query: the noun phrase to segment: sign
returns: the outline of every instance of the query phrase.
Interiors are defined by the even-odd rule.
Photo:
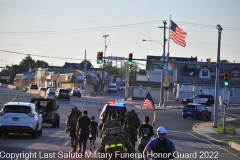
[[[224,101],[222,104],[223,107],[226,108],[229,106],[229,102],[228,101]]]
[[[163,67],[165,70],[168,69],[168,65],[166,64],[164,64]]]
[[[229,91],[223,91],[222,94],[222,101],[229,101]]]
[[[151,68],[158,69],[163,69],[163,65],[159,64],[153,64],[152,63]]]
[[[139,93],[141,96],[142,92],[142,85],[139,85]]]
[[[219,96],[219,105],[222,106],[222,96]]]
[[[169,82],[165,81],[163,84],[164,87],[168,87],[169,86]]]

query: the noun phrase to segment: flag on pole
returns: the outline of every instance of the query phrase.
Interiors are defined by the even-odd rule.
[[[171,20],[171,26],[170,35],[170,39],[171,39],[176,43],[181,46],[184,47],[186,46],[186,43],[185,38],[187,33],[182,30],[182,29],[178,27],[178,25]]]
[[[154,111],[154,118],[152,124],[153,127],[156,119],[156,110],[154,106],[154,102],[152,96],[151,97],[150,92],[148,92],[143,102],[142,107],[143,108],[147,108]]]

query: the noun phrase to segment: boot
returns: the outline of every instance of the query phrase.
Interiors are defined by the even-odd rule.
[[[71,153],[72,152],[76,152],[76,147],[72,147]]]

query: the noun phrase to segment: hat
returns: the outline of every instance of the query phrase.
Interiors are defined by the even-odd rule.
[[[95,117],[93,116],[90,117],[92,118],[90,119],[95,120]]]
[[[157,130],[157,131],[159,134],[163,134],[167,133],[166,129],[164,127],[160,126]]]

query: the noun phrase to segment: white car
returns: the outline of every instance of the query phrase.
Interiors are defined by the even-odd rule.
[[[47,93],[47,95],[52,94],[50,95],[55,95],[55,93],[56,89],[54,88],[48,88]]]
[[[22,133],[30,134],[33,139],[37,139],[37,136],[42,136],[42,115],[37,113],[35,110],[35,104],[26,102],[8,102],[7,104],[6,102],[0,112],[0,138],[1,138],[3,133],[3,135],[7,135],[10,133],[17,133],[24,134]]]

